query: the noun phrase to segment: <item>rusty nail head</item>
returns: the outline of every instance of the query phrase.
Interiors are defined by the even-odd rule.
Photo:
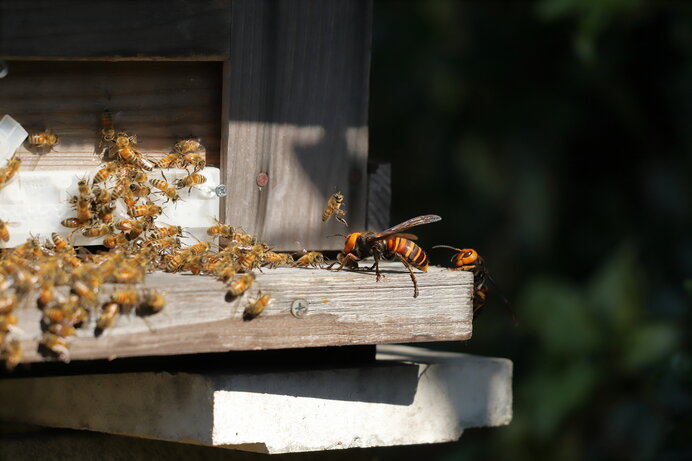
[[[260,173],[259,173],[256,179],[256,182],[259,187],[265,187],[268,183],[269,177],[268,179],[268,175],[266,172],[262,172]]]
[[[308,304],[307,300],[301,299],[297,299],[292,302],[290,310],[292,315],[297,318],[303,318],[306,314],[308,310]]]

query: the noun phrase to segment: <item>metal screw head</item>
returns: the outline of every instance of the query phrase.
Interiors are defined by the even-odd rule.
[[[220,185],[216,186],[215,191],[216,195],[221,198],[227,196],[228,192],[227,186],[224,184],[218,184]]]
[[[266,172],[262,172],[260,173],[259,173],[256,179],[256,182],[259,187],[265,187],[268,183],[269,177],[268,179],[268,175]]]
[[[8,75],[8,66],[6,62],[1,60],[0,61],[0,78],[3,78]]]
[[[297,318],[303,318],[307,314],[308,310],[308,304],[307,300],[301,299],[297,299],[292,302],[290,310],[292,315]]]

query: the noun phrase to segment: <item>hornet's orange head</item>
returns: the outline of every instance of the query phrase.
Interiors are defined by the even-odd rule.
[[[452,259],[453,264],[458,267],[475,264],[478,258],[478,253],[473,249],[457,249],[458,252]]]

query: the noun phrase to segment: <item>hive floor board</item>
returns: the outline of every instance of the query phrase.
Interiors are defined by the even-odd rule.
[[[471,336],[473,275],[432,266],[427,273],[416,271],[421,296],[414,299],[412,283],[408,272],[400,263],[385,263],[380,266],[385,277],[377,283],[373,271],[345,271],[336,272],[314,268],[290,268],[264,269],[247,293],[228,302],[225,285],[211,277],[182,274],[155,273],[147,276],[146,287],[161,290],[165,295],[168,304],[162,312],[149,317],[121,316],[115,325],[98,337],[94,335],[95,315],[71,342],[69,359],[76,360],[109,359],[129,357],[290,348],[464,340]],[[37,352],[37,345],[41,334],[40,325],[41,312],[35,307],[34,297],[28,297],[16,311],[23,349],[22,362],[28,363],[49,360]],[[242,319],[244,307],[257,296],[259,290],[272,296],[272,302],[260,316],[249,322]],[[307,308],[302,317],[292,314],[291,304],[300,300]],[[100,295],[103,302],[115,288],[111,285],[102,287]]]
[[[278,371],[270,367],[259,371],[196,373],[147,372],[44,377],[0,380],[0,394],[14,397],[0,407],[0,421],[77,429],[273,454],[354,448],[447,442],[458,440],[465,428],[508,425],[512,418],[512,362],[505,359],[435,351],[410,346],[378,346],[377,363],[356,366]],[[31,440],[38,444],[41,434]]]

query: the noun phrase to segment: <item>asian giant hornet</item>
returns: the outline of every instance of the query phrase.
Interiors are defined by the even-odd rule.
[[[340,233],[346,240],[345,247],[339,258],[340,264],[336,271],[340,270],[345,266],[355,269],[358,261],[370,256],[374,258],[375,262],[369,270],[375,269],[377,282],[382,276],[379,270],[379,259],[399,259],[409,271],[414,287],[414,299],[420,294],[412,267],[427,273],[429,259],[425,252],[413,241],[417,237],[403,232],[415,226],[441,221],[441,216],[433,215],[426,215],[413,218],[379,233],[371,232],[358,232],[345,235]]]
[[[489,289],[488,281],[497,288],[496,284],[488,272],[484,259],[473,249],[461,249],[445,245],[436,245],[431,248],[446,248],[451,249],[457,252],[451,259],[453,266],[452,270],[462,270],[471,272],[474,276],[474,286],[473,313],[474,319],[486,304],[487,293]],[[507,299],[498,291],[498,293],[503,300],[514,322],[517,322],[515,313]]]

